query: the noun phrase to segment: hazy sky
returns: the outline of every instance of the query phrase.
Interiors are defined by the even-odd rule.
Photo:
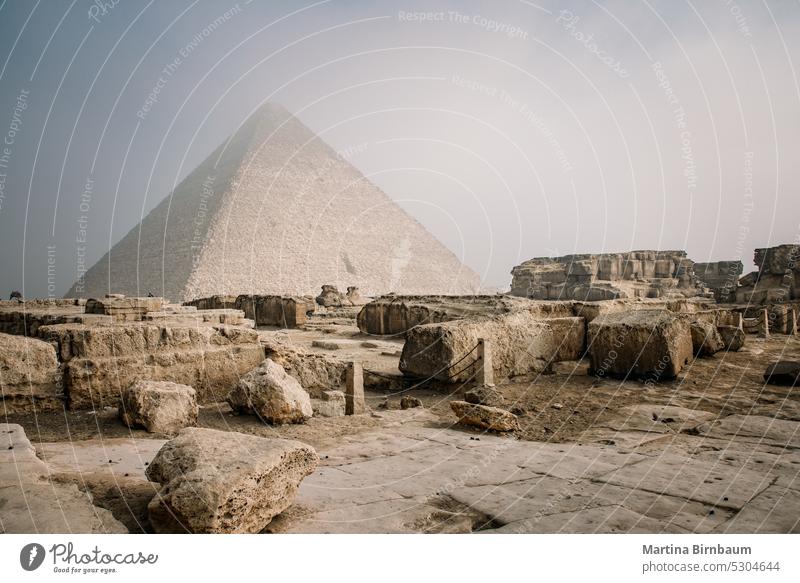
[[[796,2],[694,1],[535,2],[521,1],[447,2],[320,1],[316,2],[86,0],[0,0],[0,294],[19,289],[29,296],[62,295],[72,283],[85,239],[87,264],[92,265],[264,101],[278,101],[329,142],[483,277],[486,286],[508,287],[511,267],[532,256],[633,249],[686,249],[694,260],[742,259],[750,272],[754,247],[799,241],[800,227],[800,5]]]

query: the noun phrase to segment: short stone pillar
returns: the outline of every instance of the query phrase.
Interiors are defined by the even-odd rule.
[[[769,317],[768,310],[765,308],[760,311],[759,316],[759,335],[764,338],[768,338],[770,334],[769,329]]]
[[[798,317],[797,310],[793,308],[789,308],[788,313],[787,334],[794,336],[798,335]]]
[[[361,364],[357,362],[350,362],[347,369],[346,376],[345,405],[345,411],[346,415],[354,415],[366,413],[366,406],[364,393],[363,374],[363,369]]]
[[[733,325],[741,330],[743,330],[743,322],[744,320],[742,312],[738,312],[734,314],[734,321],[732,325]]]
[[[477,363],[478,368],[476,378],[477,386],[494,386],[493,371],[493,365],[490,340],[479,338],[477,348]]]

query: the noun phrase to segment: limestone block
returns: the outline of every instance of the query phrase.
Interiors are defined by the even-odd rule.
[[[697,320],[690,323],[690,328],[694,353],[700,356],[710,356],[724,349],[725,345],[715,325],[709,321]]]
[[[61,392],[62,378],[54,347],[48,343],[35,339],[0,333],[0,404],[6,412],[61,409],[63,405]]]
[[[542,319],[539,312],[534,310],[518,309],[505,314],[489,317],[473,318],[418,326],[408,331],[399,366],[402,371],[418,377],[433,378],[447,382],[465,382],[475,378],[479,365],[476,348],[479,339],[484,338],[491,343],[494,381],[532,372],[545,370],[549,363],[564,360],[579,360],[584,352],[585,336],[584,318],[567,317]]]
[[[604,315],[593,320],[588,326],[589,346],[593,372],[599,375],[647,377],[653,380],[674,378],[690,360],[693,354],[692,336],[689,323],[686,318],[664,310],[639,310]]]
[[[723,344],[725,350],[732,351],[738,351],[744,346],[746,338],[744,330],[738,326],[718,326],[717,329],[720,334]]]
[[[766,383],[777,385],[796,386],[800,383],[800,362],[796,361],[779,361],[769,365],[766,370],[763,376]]]
[[[311,399],[313,412],[315,416],[326,417],[339,417],[345,415],[346,407],[345,393],[337,390],[331,390],[329,391],[323,391],[321,398],[315,399]]]
[[[183,428],[196,425],[198,417],[198,408],[195,391],[192,387],[175,383],[162,381],[140,380],[128,387],[122,394],[118,412],[120,418],[124,424],[130,427],[139,426],[143,427],[149,432],[171,435],[176,434]]]
[[[280,365],[269,359],[265,359],[259,366],[242,377],[238,384],[228,395],[227,401],[235,411],[255,414],[264,421],[271,424],[302,423],[313,415],[313,410],[309,396],[297,380],[288,375]]]
[[[315,470],[319,457],[310,446],[294,441],[264,438],[238,433],[199,428],[188,428],[163,446],[147,469],[147,478],[162,485],[161,489],[148,506],[151,524],[157,533],[260,533],[274,517],[291,505],[301,481]]]

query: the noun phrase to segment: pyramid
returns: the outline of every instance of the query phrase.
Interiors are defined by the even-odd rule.
[[[151,293],[177,302],[217,294],[247,294],[316,295],[323,284],[334,284],[341,290],[356,285],[365,296],[393,292],[409,294],[475,294],[480,279],[427,230],[291,114],[278,105],[268,103],[253,114],[241,127],[178,185],[171,193],[72,286],[67,297],[101,297],[108,292],[139,296]]]

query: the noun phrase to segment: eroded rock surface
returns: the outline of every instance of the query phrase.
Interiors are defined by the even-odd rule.
[[[318,458],[313,448],[295,441],[257,437],[239,433],[197,428],[188,428],[163,446],[147,470],[147,478],[163,486],[149,506],[150,522],[157,533],[257,533],[262,531],[274,517],[291,505],[301,481],[316,469]]]
[[[693,345],[689,322],[684,317],[662,310],[640,310],[603,315],[595,319],[588,325],[589,347],[593,371],[599,375],[647,377],[653,380],[674,378],[690,360],[693,354]]]
[[[700,356],[711,356],[724,349],[725,345],[721,336],[716,327],[713,323],[701,320],[690,323],[690,329],[694,353]]]
[[[245,413],[253,413],[266,422],[274,424],[301,423],[313,415],[313,410],[309,394],[305,391],[297,380],[287,374],[284,368],[270,359],[265,359],[258,367],[243,376],[237,385],[229,394],[226,400],[234,410]]]
[[[35,339],[0,333],[0,404],[7,413],[22,410],[48,410],[59,409],[63,407],[61,387],[61,373],[54,348],[48,343]]]
[[[508,411],[495,407],[469,403],[465,401],[451,401],[450,405],[454,412],[459,417],[459,423],[487,430],[502,432],[512,431],[518,428],[517,416]]]
[[[139,380],[123,391],[118,411],[121,421],[130,427],[141,426],[149,432],[171,435],[178,433],[183,428],[197,425],[198,409],[195,390],[190,386],[169,382],[161,381]]]

